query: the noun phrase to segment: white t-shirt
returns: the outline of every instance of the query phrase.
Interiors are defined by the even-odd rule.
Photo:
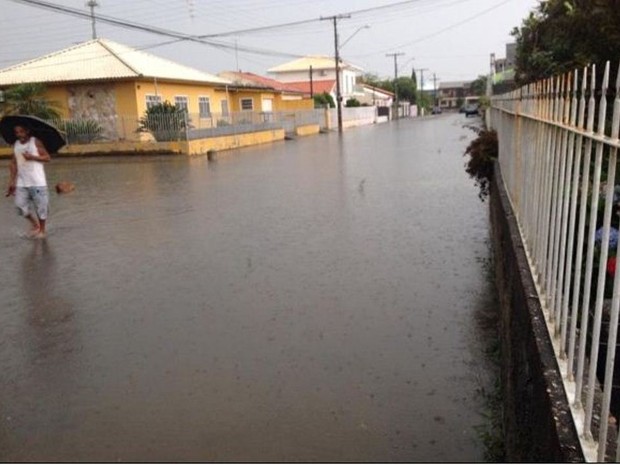
[[[46,187],[47,185],[44,167],[41,162],[33,161],[29,161],[24,158],[24,153],[27,152],[31,155],[38,156],[40,155],[35,142],[35,138],[31,136],[27,142],[22,143],[18,139],[14,145],[14,151],[17,163],[17,174],[16,187]]]

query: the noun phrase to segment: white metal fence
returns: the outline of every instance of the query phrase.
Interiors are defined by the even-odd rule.
[[[81,144],[148,141],[157,142],[182,141],[213,137],[233,135],[273,129],[283,129],[288,133],[293,133],[300,127],[317,124],[321,130],[328,130],[337,128],[336,109],[307,109],[299,110],[264,112],[246,111],[223,113],[211,113],[205,114],[178,112],[169,114],[131,115],[115,115],[103,117],[60,119],[49,121],[65,133],[68,144]],[[345,128],[376,123],[376,107],[361,107],[359,108],[343,108],[343,119]],[[0,147],[5,145],[0,138]]]
[[[376,123],[377,117],[377,107],[342,107],[342,113],[343,127],[347,128],[372,124]],[[337,109],[329,109],[330,115],[329,119],[330,125],[329,129],[333,129],[337,128],[338,121],[337,118]]]
[[[322,129],[327,129],[327,121],[325,110],[317,109],[270,112],[261,112],[243,111],[239,112],[199,114],[187,114],[180,111],[174,114],[155,114],[147,116],[125,115],[116,115],[107,117],[79,118],[54,120],[50,122],[64,132],[69,144],[84,144],[128,141],[151,140],[162,142],[232,135],[271,129],[284,129],[288,132],[294,132],[298,127],[316,124]]]
[[[489,124],[498,131],[500,168],[520,230],[537,287],[575,421],[586,457],[590,461],[619,461],[620,443],[617,439],[617,427],[620,410],[620,374],[615,381],[617,337],[620,308],[620,269],[616,270],[619,237],[620,186],[616,185],[620,139],[620,70],[615,86],[610,86],[610,63],[601,74],[594,66],[523,87],[511,93],[493,97]]]

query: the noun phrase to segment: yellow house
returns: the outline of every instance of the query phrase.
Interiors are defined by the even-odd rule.
[[[310,95],[298,89],[273,79],[248,72],[235,72],[230,71],[219,73],[218,76],[231,81],[233,85],[226,87],[232,111],[254,111],[269,112],[276,111],[309,110],[314,109],[314,102]]]
[[[199,118],[210,117],[211,113],[228,113],[232,109],[225,90],[231,81],[104,39],[96,39],[23,63],[0,70],[0,89],[23,83],[45,83],[47,90],[47,97],[57,103],[62,117],[70,119],[97,120],[103,128],[103,137],[110,140],[128,140],[137,138],[138,120],[150,105],[167,101],[187,109],[188,113]]]

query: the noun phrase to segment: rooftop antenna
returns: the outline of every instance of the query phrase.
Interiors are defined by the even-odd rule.
[[[91,21],[92,35],[92,40],[97,39],[96,26],[96,19],[94,9],[99,6],[97,0],[88,0],[86,4],[86,6],[90,8]]]
[[[187,6],[190,18],[192,21],[195,17],[195,5],[194,0],[187,0]]]

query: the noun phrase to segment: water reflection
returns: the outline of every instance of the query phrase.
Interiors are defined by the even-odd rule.
[[[60,369],[72,365],[66,358],[76,351],[79,346],[74,307],[71,300],[67,299],[61,289],[60,282],[63,278],[59,274],[55,255],[48,239],[32,241],[29,252],[24,255],[21,265],[21,291],[25,297],[27,325],[30,330],[26,332],[30,337],[27,342],[32,363],[39,364],[55,361],[61,363],[55,367]]]
[[[471,369],[476,357],[469,342],[476,331],[473,310],[489,287],[475,259],[488,253],[486,212],[462,167],[463,136],[471,133],[454,125],[457,116],[353,130],[342,136],[326,135],[221,154],[215,165],[204,158],[175,158],[62,161],[49,165],[50,182],[67,178],[78,186],[74,194],[54,198],[48,243],[23,242],[0,227],[1,278],[0,298],[9,309],[0,315],[0,398],[16,398],[11,414],[30,419],[14,430],[19,440],[35,429],[43,432],[29,448],[29,459],[89,460],[310,461],[376,461],[477,460],[483,456],[474,428],[481,420],[474,397],[478,384]],[[24,459],[23,447],[18,440],[7,444],[5,458]],[[18,222],[6,202],[0,205],[0,225]]]

